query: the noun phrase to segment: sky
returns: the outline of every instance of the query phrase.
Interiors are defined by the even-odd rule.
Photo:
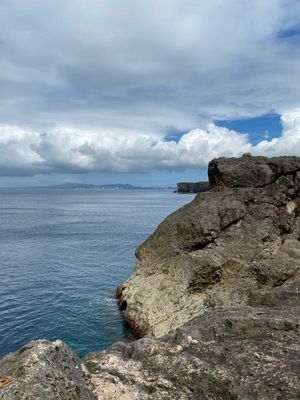
[[[255,155],[300,155],[300,0],[93,0],[0,0],[0,187],[45,185],[65,182],[104,183],[130,183],[138,185],[173,186],[179,181],[195,181],[207,178],[207,164],[212,158],[222,156],[240,156],[247,151]]]

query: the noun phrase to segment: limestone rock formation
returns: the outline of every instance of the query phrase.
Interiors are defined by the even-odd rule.
[[[85,365],[90,372],[92,387],[99,399],[104,400],[118,399],[127,400],[269,400],[295,400],[300,398],[300,347],[299,343],[300,325],[300,285],[287,288],[278,287],[272,294],[265,291],[258,301],[260,306],[255,308],[247,306],[212,311],[197,317],[172,333],[160,338],[146,337],[130,344],[118,343],[103,353],[91,353],[85,359]],[[265,306],[266,301],[270,306]],[[257,297],[253,294],[253,300]]]
[[[210,189],[210,185],[209,182],[201,181],[199,182],[181,182],[177,183],[177,187],[175,191],[177,193],[199,193],[207,191]]]
[[[11,353],[0,360],[0,400],[94,400],[96,398],[91,389],[87,386],[88,380],[83,371],[80,361],[70,349],[62,341],[51,342],[44,340],[30,342],[16,353]]]
[[[300,280],[300,158],[294,157],[269,158],[245,156],[237,159],[222,158],[211,161],[209,165],[209,178],[214,189],[209,192],[199,194],[193,201],[166,218],[157,229],[136,251],[137,263],[133,276],[118,289],[119,303],[125,317],[138,335],[164,335],[205,312],[232,307],[240,307],[249,305],[255,291],[258,297],[267,290],[273,290],[281,286],[285,287]]]

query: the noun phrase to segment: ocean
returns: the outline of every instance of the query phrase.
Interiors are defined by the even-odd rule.
[[[128,335],[128,331],[124,325],[115,300],[115,288],[132,274],[135,262],[134,249],[145,240],[168,214],[192,200],[193,195],[177,195],[168,190],[0,190],[0,357],[9,352],[15,351],[31,340],[45,338],[51,340],[60,339],[67,343],[80,357],[91,351],[102,350],[118,340],[124,340]]]

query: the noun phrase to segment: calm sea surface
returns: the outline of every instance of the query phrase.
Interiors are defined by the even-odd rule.
[[[129,277],[133,270],[135,261],[134,252],[136,247],[149,236],[166,215],[193,199],[191,195],[177,195],[168,190],[138,190],[134,191],[82,190],[49,191],[39,190],[0,190],[0,357],[8,352],[16,350],[32,339],[43,338],[54,340],[58,338],[66,342],[81,356],[90,351],[100,350],[127,336],[114,298],[116,286]]]

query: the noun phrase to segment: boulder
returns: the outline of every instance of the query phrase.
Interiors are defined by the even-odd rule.
[[[60,341],[50,342],[46,340],[40,340],[36,341],[32,341],[15,353],[10,353],[0,360],[0,400],[94,400],[96,398],[92,391],[88,386],[88,378],[84,373],[80,361],[75,355],[70,348]]]
[[[300,157],[275,157],[271,158],[263,157],[253,157],[247,154],[240,158],[225,158],[225,157],[214,159],[209,163],[208,170],[209,181],[211,186],[224,187],[263,187],[275,181],[282,176],[289,180],[294,181],[296,173],[300,171]]]

